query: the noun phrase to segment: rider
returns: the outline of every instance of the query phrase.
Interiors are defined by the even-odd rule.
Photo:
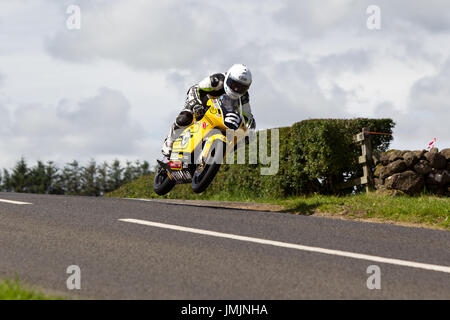
[[[235,100],[239,99],[242,107],[242,113],[245,119],[247,127],[251,129],[255,129],[256,124],[250,108],[248,90],[252,82],[252,76],[250,71],[245,65],[239,64],[235,64],[225,73],[217,73],[205,78],[197,84],[193,86],[188,90],[184,108],[180,113],[171,127],[168,135],[163,145],[162,152],[165,157],[169,157],[174,141],[177,137],[180,129],[184,129],[192,124],[194,114],[197,120],[202,118],[208,108],[206,104],[209,98],[217,98],[224,94],[228,95],[231,99]]]

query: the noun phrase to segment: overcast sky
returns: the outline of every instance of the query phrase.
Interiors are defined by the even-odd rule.
[[[32,164],[37,160],[54,160],[61,165],[74,159],[84,162],[94,158],[100,161],[114,159],[147,160],[153,163],[160,154],[160,147],[172,121],[183,106],[187,88],[213,72],[224,72],[234,63],[246,63],[252,71],[254,81],[250,90],[250,101],[258,129],[285,126],[310,118],[391,117],[395,122],[393,148],[408,149],[424,149],[436,136],[438,148],[450,147],[450,0],[410,0],[380,1],[345,0],[223,1],[171,0],[165,1],[134,0],[0,0],[0,167],[11,168],[22,155]],[[367,29],[369,14],[365,11],[369,5],[377,5],[381,11],[381,30]],[[81,29],[68,30],[67,24],[69,5],[77,5],[81,10]]]

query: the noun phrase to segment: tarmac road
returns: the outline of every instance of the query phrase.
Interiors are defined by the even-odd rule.
[[[126,199],[0,193],[0,278],[15,277],[49,291],[91,299],[370,299],[450,299],[450,232],[446,231],[277,213],[206,207]],[[69,265],[78,265],[81,271],[81,290],[68,290],[66,284]],[[379,267],[381,289],[368,289],[367,280],[372,274],[366,271],[371,264]]]

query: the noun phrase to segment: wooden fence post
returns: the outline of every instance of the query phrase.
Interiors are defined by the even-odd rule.
[[[359,160],[359,163],[363,165],[363,176],[366,181],[365,186],[366,184],[366,192],[373,190],[373,180],[371,168],[372,160],[372,148],[370,136],[368,132],[370,128],[363,128],[362,131],[364,139],[363,140],[361,146],[362,151],[362,155]]]
[[[361,133],[357,134],[354,138],[354,141],[361,144],[362,155],[358,159],[358,163],[363,165],[363,176],[359,178],[354,179],[341,184],[340,189],[352,187],[358,185],[366,185],[366,192],[373,190],[373,178],[371,169],[372,159],[372,148],[370,136],[369,132],[369,128],[363,128]]]

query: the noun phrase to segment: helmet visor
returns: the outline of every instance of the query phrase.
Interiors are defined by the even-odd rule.
[[[249,88],[249,86],[245,84],[243,84],[235,80],[234,80],[230,77],[227,78],[226,84],[230,89],[237,93],[242,95],[246,93]]]

